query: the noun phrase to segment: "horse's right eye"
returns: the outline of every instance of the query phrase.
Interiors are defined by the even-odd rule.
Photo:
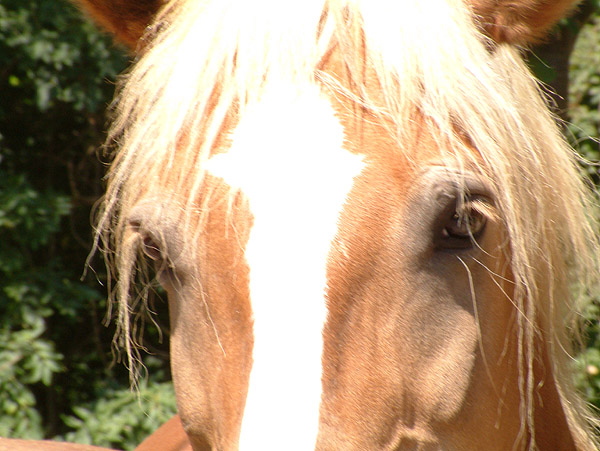
[[[152,260],[157,261],[162,259],[162,253],[160,248],[153,238],[149,236],[145,236],[142,241],[143,243],[143,250],[144,254]]]
[[[141,245],[141,249],[144,255],[150,259],[154,261],[162,260],[163,257],[161,249],[156,240],[151,234],[143,230],[140,222],[136,221],[130,221],[129,225],[132,230],[136,232],[140,235]]]

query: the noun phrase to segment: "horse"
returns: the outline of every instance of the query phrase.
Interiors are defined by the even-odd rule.
[[[103,249],[114,274],[120,338],[135,379],[139,352],[131,322],[134,304],[143,303],[144,289],[138,286],[154,274],[169,296],[171,363],[179,416],[149,440],[149,449],[168,449],[170,433],[191,449],[306,449],[583,450],[598,449],[592,429],[597,424],[573,386],[571,363],[581,292],[598,284],[600,245],[592,211],[593,198],[538,84],[523,61],[519,48],[538,39],[574,6],[569,0],[408,0],[393,2],[348,0],[256,1],[228,0],[76,0],[80,6],[136,54],[136,62],[118,87],[108,142],[115,152],[98,221],[95,249]]]

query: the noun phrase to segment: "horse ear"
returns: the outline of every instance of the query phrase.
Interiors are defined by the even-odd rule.
[[[156,14],[167,0],[73,0],[75,4],[81,7],[85,11],[98,23],[104,28],[115,36],[116,40],[126,45],[131,49],[136,49],[138,42],[148,25],[152,23]]]
[[[573,10],[579,0],[465,0],[470,4],[476,18],[487,35],[498,43],[506,43],[518,45],[530,44],[541,40],[551,27]]]

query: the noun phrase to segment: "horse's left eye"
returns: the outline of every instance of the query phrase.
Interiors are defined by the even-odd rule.
[[[485,229],[487,221],[487,213],[489,209],[489,203],[484,197],[468,197],[461,202],[457,202],[453,210],[449,215],[441,231],[441,243],[442,247],[454,249],[469,248],[473,245],[476,239],[481,236]]]

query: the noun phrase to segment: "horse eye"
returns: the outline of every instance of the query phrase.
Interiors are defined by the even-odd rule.
[[[143,245],[142,250],[145,255],[152,260],[157,261],[162,260],[162,253],[160,247],[158,246],[153,238],[149,236],[145,236],[142,240]]]
[[[484,232],[487,221],[487,216],[486,212],[489,208],[488,202],[484,199],[480,197],[468,198],[461,202],[457,202],[457,204],[441,231],[441,243],[443,247],[450,248],[470,248],[478,237]]]
[[[163,257],[161,249],[152,235],[142,229],[140,222],[134,221],[130,221],[130,227],[138,233],[139,233],[141,240],[141,249],[144,255],[150,259],[154,261],[160,261]]]

